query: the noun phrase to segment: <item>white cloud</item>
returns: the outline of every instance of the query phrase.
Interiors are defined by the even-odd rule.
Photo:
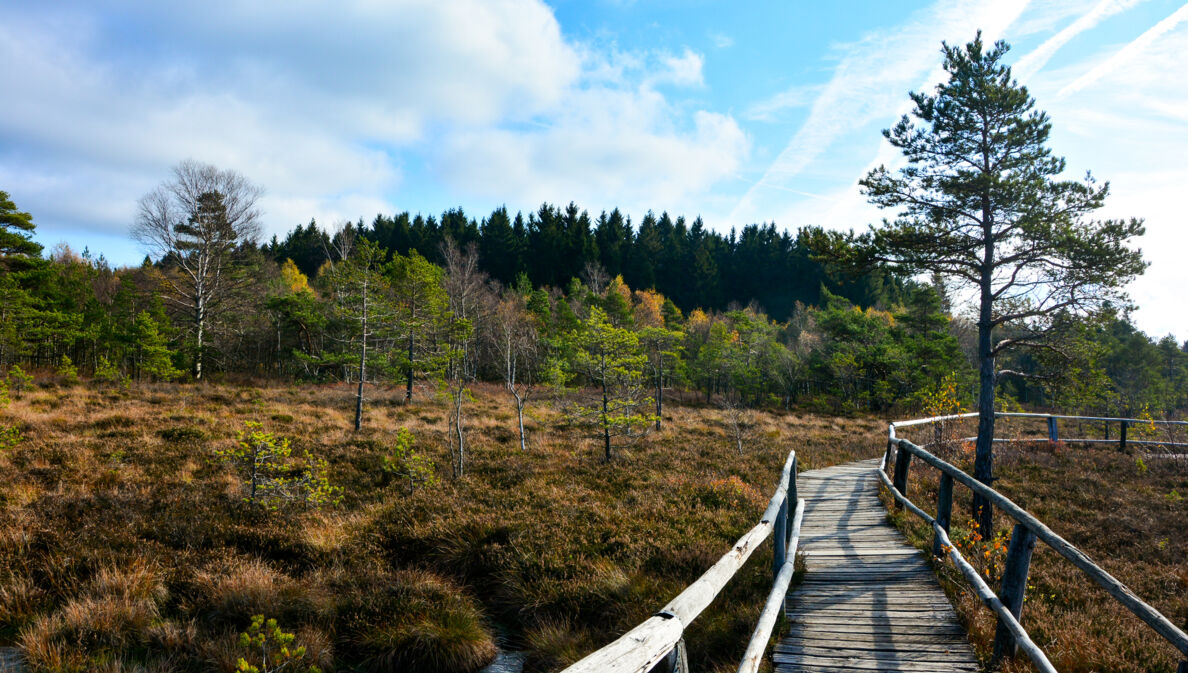
[[[651,208],[686,211],[688,199],[733,176],[748,152],[749,140],[731,117],[703,111],[694,112],[691,128],[679,128],[671,104],[660,94],[649,89],[619,90],[597,88],[575,92],[571,104],[544,130],[483,129],[453,135],[442,148],[435,168],[455,189],[524,204],[573,199],[584,204],[614,204],[636,214]]]
[[[779,118],[780,114],[786,111],[810,106],[822,92],[823,86],[815,84],[796,84],[766,99],[753,104],[747,108],[744,117],[754,121],[773,121]]]
[[[352,2],[295,9],[288,3],[131,3],[117,16],[100,13],[85,3],[0,8],[0,86],[9,95],[0,110],[0,173],[50,237],[54,229],[96,228],[111,233],[127,231],[137,197],[166,176],[170,165],[187,156],[236,169],[268,188],[267,230],[282,231],[313,214],[342,212],[365,204],[373,215],[400,183],[399,152],[425,140],[429,131],[443,124],[483,125],[547,114],[578,79],[581,55],[563,39],[551,10],[534,0],[438,2],[414,0],[397,3]],[[312,203],[320,204],[294,222],[298,204]],[[72,197],[93,199],[88,207],[63,196],[64,187]]]
[[[715,32],[711,32],[707,35],[716,48],[721,49],[731,48],[734,44],[734,40],[730,36],[723,33]]]
[[[649,81],[653,84],[661,84],[666,83],[681,86],[704,86],[702,70],[704,60],[702,56],[687,48],[680,56],[669,54],[660,54],[659,59],[663,69],[655,73]]]
[[[403,165],[425,163],[435,169],[447,194],[463,203],[476,194],[526,202],[586,197],[593,205],[664,198],[677,210],[682,199],[733,175],[746,155],[749,142],[732,118],[669,101],[655,87],[704,87],[704,56],[692,50],[634,52],[566,41],[551,10],[539,0],[413,0],[294,5],[278,0],[247,3],[219,0],[203,3],[128,2],[116,13],[78,0],[0,9],[0,89],[9,94],[0,110],[0,178],[22,207],[35,213],[44,239],[83,229],[112,236],[126,233],[138,197],[167,176],[170,165],[187,156],[237,170],[265,187],[266,234],[281,233],[312,216],[325,223],[392,210],[392,201],[418,202],[404,195]]]

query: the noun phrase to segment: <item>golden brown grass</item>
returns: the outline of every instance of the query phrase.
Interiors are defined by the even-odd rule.
[[[450,479],[445,444],[446,407],[425,390],[409,407],[402,404],[402,390],[370,389],[364,430],[351,432],[352,399],[346,386],[253,386],[156,384],[125,392],[77,386],[34,390],[0,413],[0,422],[20,424],[26,441],[0,457],[0,644],[19,644],[32,670],[233,670],[236,636],[256,613],[276,617],[326,670],[474,670],[493,656],[496,637],[529,651],[529,669],[555,671],[646,618],[720,557],[737,537],[758,520],[789,448],[797,448],[803,470],[873,456],[880,450],[881,421],[761,412],[743,457],[726,436],[722,411],[693,404],[666,408],[665,426],[604,464],[596,444],[565,425],[550,403],[532,408],[528,452],[518,450],[511,401],[495,386],[480,385],[468,412],[469,462],[465,479]],[[229,446],[246,421],[253,421],[328,460],[331,481],[346,490],[340,506],[320,511],[293,508],[272,512],[243,503],[243,485],[227,468],[211,461],[215,448]],[[708,671],[734,668],[769,585],[769,561],[759,555],[688,632],[690,656]],[[414,432],[416,448],[434,459],[442,484],[406,495],[401,483],[382,469],[384,453],[402,426]]]
[[[1134,451],[1123,453],[1114,446],[1089,447],[1041,443],[996,446],[996,488],[1053,529],[1183,629],[1188,629],[1188,503],[1174,495],[1188,493],[1188,464],[1183,461],[1142,462]],[[1043,649],[1058,670],[1068,673],[1098,671],[1172,673],[1183,656],[1076,568],[1040,541],[1034,553],[1022,622],[1034,641]],[[982,657],[988,656],[993,639],[996,619],[965,586],[955,568],[948,563],[941,566],[941,576]],[[908,495],[927,512],[936,509],[937,472],[913,460]],[[892,518],[921,548],[931,548],[931,533],[920,520],[904,511]],[[969,490],[957,485],[954,504],[954,532],[971,530]],[[954,447],[949,458],[968,471],[972,468],[970,447]],[[1017,423],[1008,432],[1034,436],[1047,434],[1038,423],[1028,429]],[[1033,670],[1024,656],[1004,668],[1008,672]],[[1014,522],[998,512],[995,528],[1009,534]]]

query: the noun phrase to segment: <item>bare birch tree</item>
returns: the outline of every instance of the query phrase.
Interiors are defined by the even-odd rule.
[[[260,231],[258,201],[263,191],[239,173],[188,159],[173,168],[173,177],[139,199],[136,221],[131,228],[131,235],[154,255],[176,268],[176,273],[167,274],[167,301],[189,317],[195,344],[193,369],[194,379],[201,379],[208,324],[219,312],[225,299],[247,280],[236,266],[236,254],[243,244],[255,241]]]

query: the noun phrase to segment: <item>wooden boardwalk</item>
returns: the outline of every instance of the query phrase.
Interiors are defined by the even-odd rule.
[[[885,509],[878,498],[877,460],[861,461],[800,474],[798,495],[807,501],[799,548],[806,554],[807,570],[803,583],[789,592],[786,605],[790,626],[775,648],[773,656],[776,673],[824,672],[857,673],[900,671],[911,673],[979,671],[979,664],[952,607],[921,552],[913,548],[886,520]]]

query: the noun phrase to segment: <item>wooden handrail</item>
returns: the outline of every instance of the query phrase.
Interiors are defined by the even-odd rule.
[[[899,492],[885,474],[885,456],[878,472],[881,480],[895,498],[914,514],[923,519],[932,526],[943,549],[973,588],[980,599],[1002,619],[1020,646],[1042,673],[1058,673],[1043,651],[1030,638],[1020,623],[985,582],[977,571],[966,560],[949,538],[946,530],[932,517],[918,507]]]
[[[1122,417],[1099,417],[1023,412],[995,412],[995,418],[1032,418],[1043,419],[1054,418],[1064,420],[1077,420],[1103,422],[1125,422],[1137,424],[1150,424],[1188,426],[1188,421],[1128,418]],[[978,412],[964,413],[898,421],[894,421],[890,425],[894,428],[901,428],[941,421],[978,417]]]
[[[1163,615],[1137,596],[1119,581],[1093,562],[1082,552],[1001,493],[975,479],[962,470],[907,440],[895,436],[895,428],[922,424],[916,421],[903,421],[890,424],[887,451],[880,466],[880,476],[894,497],[916,515],[929,522],[937,535],[949,549],[949,555],[975,587],[981,599],[999,615],[1001,621],[1012,633],[1019,644],[1040,667],[1040,663],[1026,647],[1024,639],[1011,625],[1013,614],[1010,619],[1003,616],[1002,602],[992,593],[984,593],[982,589],[988,590],[975,572],[971,578],[964,560],[948,541],[947,531],[932,517],[916,506],[887,478],[885,471],[892,448],[899,448],[907,456],[914,455],[953,480],[961,483],[997,507],[1091,578],[1116,600],[1188,657],[1188,636]],[[931,422],[970,415],[962,415],[917,420]],[[1034,415],[1045,419],[1048,415]]]
[[[738,669],[738,673],[753,673],[759,670],[766,647],[784,603],[788,588],[795,571],[795,558],[800,536],[800,532],[805,506],[805,499],[798,499],[790,541],[787,548],[787,558],[777,575]]]
[[[684,630],[716,597],[728,582],[746,562],[755,550],[775,530],[775,521],[782,511],[786,515],[789,485],[795,478],[796,452],[791,450],[782,469],[779,483],[759,523],[742,536],[721,559],[658,612],[611,643],[587,656],[565,669],[563,673],[648,673],[680,644]],[[798,531],[802,510],[798,503],[794,532]]]

